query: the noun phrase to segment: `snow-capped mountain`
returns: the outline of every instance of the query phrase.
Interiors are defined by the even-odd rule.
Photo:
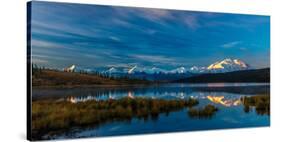
[[[200,67],[194,66],[190,68],[189,71],[193,73],[204,73],[206,71],[206,67]]]
[[[117,69],[113,67],[111,67],[108,71],[109,73],[116,72],[117,72]]]
[[[251,69],[249,65],[243,61],[238,59],[234,59],[228,58],[221,61],[218,61],[214,63],[209,65],[210,66],[202,67],[194,66],[190,68],[180,67],[173,69],[169,70],[156,67],[140,67],[136,65],[135,66],[127,67],[112,67],[104,71],[103,72],[103,73],[110,74],[134,74],[138,73],[153,74],[181,74],[200,73],[217,73],[230,72],[234,71]]]
[[[185,67],[181,67],[169,70],[156,67],[141,67],[134,65],[136,66],[126,67],[111,67],[101,72],[104,74],[108,75],[112,77],[125,77],[137,79],[142,79],[158,81],[169,81],[181,79],[188,77],[189,77],[192,75]]]
[[[154,67],[150,68],[144,67],[132,66],[134,67],[125,68],[123,69],[123,73],[129,74],[140,73],[154,74],[159,73],[167,73],[167,70],[165,70],[160,68]]]
[[[122,69],[114,67],[110,67],[110,68],[104,71],[102,71],[102,73],[109,74],[117,73],[121,73],[124,71]]]
[[[131,68],[126,72],[129,74],[134,73],[134,72],[137,68],[137,66],[135,66]]]
[[[168,72],[169,73],[176,73],[181,74],[186,73],[189,71],[184,67],[180,67],[178,68],[177,68]]]
[[[219,73],[235,71],[244,70],[250,69],[250,66],[246,63],[241,60],[237,59],[232,59],[228,58],[221,61],[216,62],[206,67],[200,67],[192,66],[194,67],[190,68],[190,72],[195,73]]]
[[[167,74],[180,74],[189,73],[189,70],[187,68],[183,67],[181,67],[169,70],[164,69],[156,67],[143,67],[133,66],[131,67],[112,67],[104,71],[103,72],[103,73],[110,74],[120,73],[127,74],[141,73],[152,74],[160,74],[158,73]]]
[[[156,67],[151,67],[153,68],[145,68],[144,67],[143,72],[150,74],[164,73],[165,73],[169,72],[167,70]]]

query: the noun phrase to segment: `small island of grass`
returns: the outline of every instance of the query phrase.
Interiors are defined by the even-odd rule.
[[[244,107],[244,112],[248,113],[252,110],[251,109],[252,106],[255,110],[257,114],[262,115],[270,115],[270,95],[257,95],[255,96],[246,96],[242,98],[241,97]]]
[[[210,104],[207,105],[202,108],[191,108],[189,109],[188,114],[191,118],[197,118],[202,119],[211,118],[218,110],[218,108]]]

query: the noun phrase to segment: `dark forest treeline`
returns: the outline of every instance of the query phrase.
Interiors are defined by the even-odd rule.
[[[270,68],[264,68],[266,69],[247,70],[242,71],[238,71],[223,73],[204,74],[196,76],[189,77],[184,79],[181,79],[173,82],[188,83],[206,83],[225,82],[229,82],[233,83],[236,82],[240,83],[247,82],[262,82],[267,83],[265,82],[270,82]]]

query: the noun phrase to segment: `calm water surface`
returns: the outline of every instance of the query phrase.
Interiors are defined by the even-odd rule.
[[[234,84],[216,83],[214,84],[171,84],[147,86],[129,86],[115,87],[111,86],[103,87],[77,88],[52,89],[48,88],[41,88],[33,89],[33,99],[34,101],[42,99],[53,99],[56,101],[69,101],[73,103],[84,102],[90,100],[96,100],[117,99],[128,96],[133,98],[136,97],[159,98],[166,99],[187,99],[190,97],[195,98],[199,100],[199,105],[195,107],[202,107],[208,104],[212,104],[219,108],[219,110],[213,117],[204,119],[192,118],[187,114],[188,108],[166,114],[160,114],[157,119],[148,119],[146,120],[135,118],[130,121],[119,121],[106,123],[98,127],[80,128],[74,128],[70,131],[51,137],[56,139],[65,138],[71,138],[95,136],[107,136],[120,135],[135,134],[154,133],[167,132],[184,131],[205,130],[229,128],[256,127],[270,125],[270,116],[266,114],[261,115],[256,112],[254,108],[250,108],[250,112],[245,112],[242,97],[247,96],[266,95],[270,96],[270,89],[269,84],[263,83],[236,83]]]

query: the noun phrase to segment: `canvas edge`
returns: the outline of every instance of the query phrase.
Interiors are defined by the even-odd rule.
[[[31,110],[32,104],[31,104],[32,102],[31,97],[32,99],[31,89],[32,85],[31,87],[31,13],[32,3],[33,2],[29,1],[26,3],[27,15],[27,31],[26,35],[27,45],[27,79],[27,128],[27,140],[33,141],[32,140],[32,125],[31,127],[32,120],[32,116],[31,118],[32,113]]]

